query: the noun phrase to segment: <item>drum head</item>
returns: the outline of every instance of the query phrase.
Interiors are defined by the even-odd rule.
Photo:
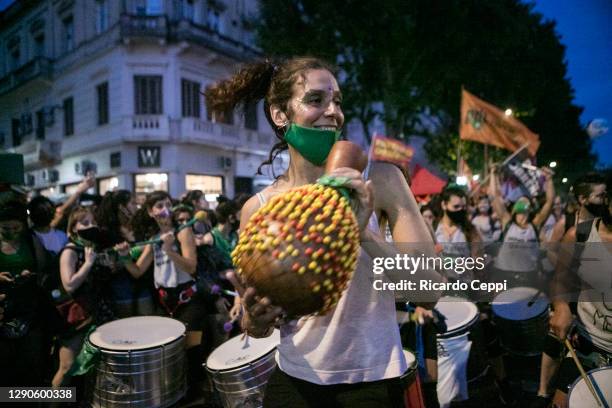
[[[597,407],[597,404],[586,383],[580,377],[571,387],[568,396],[568,408],[586,408]],[[606,367],[589,371],[588,375],[595,388],[599,390],[599,394],[608,405],[612,406],[612,367]]]
[[[411,352],[409,350],[405,350],[404,348],[403,353],[407,363],[408,368],[411,369],[417,364],[415,355]]]
[[[541,292],[530,307],[528,303],[532,300],[538,291],[537,289],[528,287],[515,287],[497,295],[492,303],[492,309],[494,314],[504,319],[521,321],[530,319],[536,317],[545,312],[548,307],[549,302],[547,297]]]
[[[255,362],[275,349],[280,342],[280,334],[279,330],[275,329],[272,335],[266,338],[257,339],[247,336],[243,339],[241,334],[227,341],[214,350],[208,358],[206,364],[207,368],[214,371],[222,371],[234,369],[249,363]]]
[[[135,350],[139,350],[158,347],[171,342],[184,335],[186,329],[184,324],[177,320],[165,317],[151,316],[144,316],[140,317],[132,317],[118,320],[107,323],[99,327],[90,335],[89,339],[90,343],[98,348],[117,351]]]
[[[437,336],[448,337],[456,333],[460,332],[464,329],[471,327],[474,322],[476,322],[479,314],[477,306],[471,302],[459,297],[444,296],[439,299],[435,307],[442,315],[446,317],[447,332]]]

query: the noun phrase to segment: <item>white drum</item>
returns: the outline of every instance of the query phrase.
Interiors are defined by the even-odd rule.
[[[460,401],[468,398],[468,381],[479,378],[486,370],[487,364],[484,349],[484,342],[481,336],[479,323],[479,310],[475,304],[463,298],[448,296],[441,297],[435,307],[446,319],[447,332],[437,335],[438,359],[438,379],[437,390],[440,407],[449,407],[452,401]]]
[[[185,358],[184,345],[185,325],[179,321],[170,318],[153,316],[123,318],[100,326],[89,337],[88,342],[100,351],[101,357],[96,369],[95,385],[92,397],[92,406],[97,407],[169,407],[179,400],[185,395]]]
[[[274,330],[273,334],[267,338],[257,339],[247,336],[239,335],[225,342],[211,353],[206,363],[206,369],[211,375],[216,388],[221,397],[224,407],[229,408],[254,408],[262,406],[266,383],[276,368],[275,356],[276,348],[280,341],[280,334],[279,330]]]
[[[594,386],[601,400],[605,401],[609,407],[612,407],[612,367],[606,367],[590,370],[587,374]],[[597,407],[597,404],[587,385],[581,377],[570,387],[568,395],[568,408],[586,408]]]
[[[494,320],[499,330],[502,347],[515,354],[525,356],[533,356],[541,353],[548,328],[548,310],[549,302],[547,297],[542,293],[538,294],[538,290],[530,287],[515,287],[497,295],[492,303],[492,308]]]

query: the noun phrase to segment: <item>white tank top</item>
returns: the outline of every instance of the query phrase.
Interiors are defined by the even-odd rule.
[[[538,270],[539,246],[536,230],[531,223],[526,228],[522,228],[512,221],[503,238],[503,243],[500,247],[499,252],[495,260],[495,267],[501,270],[515,272],[519,272],[524,273]]]
[[[580,257],[581,261],[578,271],[582,286],[577,305],[577,313],[579,318],[577,324],[578,331],[592,342],[596,346],[612,354],[612,273],[610,273],[610,265],[612,265],[612,255],[608,250],[610,243],[603,243],[597,229],[599,223],[595,221],[592,227],[590,233]]]
[[[167,254],[162,248],[162,243],[152,244],[154,255],[154,283],[156,288],[162,287],[171,288],[178,286],[180,284],[194,280],[191,275],[177,267],[174,261],[171,260]],[[173,249],[178,252],[178,248],[175,242]]]
[[[310,316],[289,322],[280,327],[281,337],[276,358],[279,368],[290,376],[321,385],[368,382],[401,376],[407,369],[396,319],[394,294],[390,291],[376,291],[373,287],[372,259],[361,249],[356,270],[354,276],[334,309],[324,316]],[[378,233],[378,223],[373,213],[368,226],[373,231]],[[259,200],[265,202],[264,195],[258,194]]]

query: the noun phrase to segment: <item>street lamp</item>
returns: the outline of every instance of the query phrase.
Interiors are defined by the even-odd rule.
[[[549,167],[551,168],[555,168],[557,166],[557,162],[556,161],[552,161],[551,163],[550,161]]]
[[[562,180],[562,183],[567,183],[568,180],[565,176]]]
[[[508,108],[504,111],[504,114],[509,117],[510,115],[511,117],[513,113],[512,109]]]

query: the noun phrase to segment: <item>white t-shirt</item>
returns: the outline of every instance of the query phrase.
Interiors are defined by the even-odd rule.
[[[63,231],[51,228],[49,232],[43,233],[35,231],[34,232],[36,236],[40,241],[43,246],[46,250],[55,254],[58,254],[67,243],[68,239],[67,235]]]

